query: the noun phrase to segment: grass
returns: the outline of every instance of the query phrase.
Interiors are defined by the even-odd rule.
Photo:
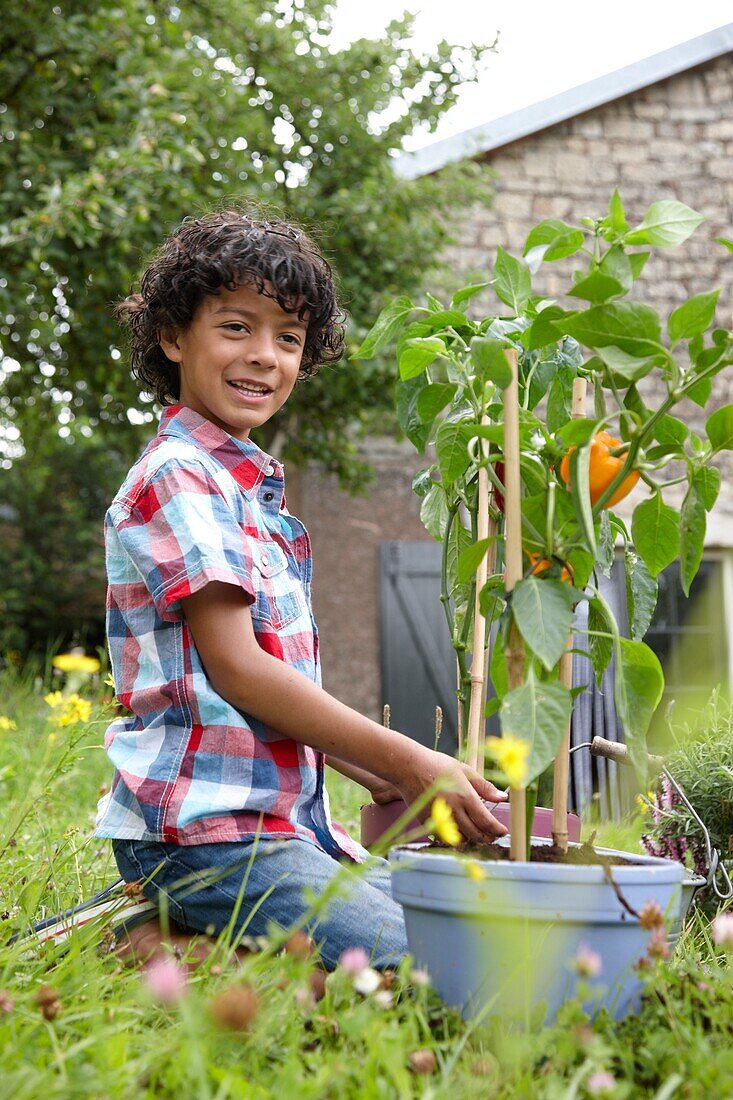
[[[73,937],[66,949],[7,943],[10,935],[47,914],[78,902],[117,877],[107,845],[92,837],[94,809],[102,785],[109,782],[109,768],[101,745],[108,714],[98,705],[88,723],[54,728],[43,700],[44,686],[32,673],[9,670],[0,685],[1,712],[18,727],[0,731],[0,796],[5,809],[0,821],[0,1016],[0,1095],[15,1100],[148,1097],[259,1098],[290,1095],[314,1100],[394,1097],[555,1099],[603,1095],[615,1098],[721,1097],[733,1094],[733,979],[725,956],[711,942],[708,922],[701,913],[690,922],[669,965],[650,971],[644,1010],[619,1024],[602,1015],[591,1023],[576,1003],[566,1004],[556,1025],[523,1035],[510,1033],[499,1016],[475,1027],[442,1006],[433,990],[414,981],[407,961],[389,987],[366,995],[356,991],[353,977],[341,969],[328,977],[322,999],[314,959],[266,950],[234,966],[228,945],[222,942],[189,980],[184,997],[166,1005],[156,998],[139,970],[121,967],[109,951],[104,928],[86,928]],[[362,791],[334,775],[330,784],[334,815],[356,832]],[[631,821],[621,829],[598,829],[600,843],[635,844],[640,824]],[[615,1082],[607,1092],[593,1091],[606,1073]]]

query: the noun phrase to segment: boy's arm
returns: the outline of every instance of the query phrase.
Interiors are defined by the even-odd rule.
[[[372,773],[348,763],[333,756],[328,756],[325,761],[332,769],[364,787],[371,794],[374,801],[378,804],[383,804],[401,798],[401,794],[394,784]]]
[[[397,732],[384,727],[344,705],[307,678],[258,646],[245,594],[235,586],[220,582],[212,582],[180,602],[208,677],[216,691],[232,705],[285,735],[350,765],[376,775],[396,786],[409,806],[438,780],[448,788],[441,792],[452,809],[459,830],[466,839],[479,842],[489,835],[505,834],[506,830],[489,812],[482,800],[501,801],[507,797],[469,768],[446,754],[434,752]]]

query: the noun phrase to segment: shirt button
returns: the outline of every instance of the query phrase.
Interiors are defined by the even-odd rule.
[[[274,475],[275,471],[275,467],[272,465],[268,465],[268,466],[265,471],[265,475],[269,477]]]
[[[274,494],[272,491],[268,491],[263,494],[264,501],[269,502],[274,499]]]

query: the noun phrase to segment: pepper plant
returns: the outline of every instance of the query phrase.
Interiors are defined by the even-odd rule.
[[[598,684],[615,653],[614,703],[639,777],[646,770],[646,733],[665,686],[660,662],[643,640],[656,604],[658,573],[678,558],[683,588],[687,594],[703,554],[706,520],[719,492],[720,472],[712,463],[719,451],[733,449],[733,405],[717,408],[707,417],[704,436],[695,433],[676,412],[686,397],[704,410],[711,402],[713,378],[733,363],[733,332],[714,325],[719,290],[705,290],[674,306],[665,322],[641,296],[638,283],[652,249],[682,245],[704,219],[676,200],[653,202],[639,224],[631,225],[616,190],[605,216],[573,224],[545,219],[531,230],[520,258],[499,247],[490,280],[458,290],[447,306],[429,293],[423,305],[401,295],[380,313],[355,357],[368,360],[394,345],[399,375],[396,393],[398,419],[407,438],[430,459],[414,480],[426,529],[443,544],[441,596],[458,662],[459,729],[468,729],[471,687],[493,623],[499,624],[489,670],[496,696],[483,713],[499,712],[504,743],[521,746],[513,786],[527,787],[552,763],[569,726],[574,691],[559,673],[579,601],[588,601],[588,648]],[[503,569],[505,444],[502,395],[512,378],[512,354],[517,356],[522,575],[509,594]],[[631,638],[622,637],[613,612],[599,590],[599,573],[609,575],[618,546],[623,557]],[[565,296],[554,301],[533,293],[532,280],[542,265],[571,259],[574,267]],[[523,644],[521,682],[509,684],[507,661],[512,630]],[[496,314],[478,318],[472,312],[475,296],[490,289],[501,304]],[[575,380],[587,380],[587,407],[571,411]],[[480,478],[489,480],[488,522],[478,505]],[[478,617],[485,617],[482,642],[477,648],[473,634]],[[626,497],[625,519],[612,508]]]

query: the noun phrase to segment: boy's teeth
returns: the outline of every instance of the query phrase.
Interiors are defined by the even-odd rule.
[[[233,380],[230,384],[244,392],[256,395],[262,395],[270,391],[265,387],[255,387],[242,383]]]

